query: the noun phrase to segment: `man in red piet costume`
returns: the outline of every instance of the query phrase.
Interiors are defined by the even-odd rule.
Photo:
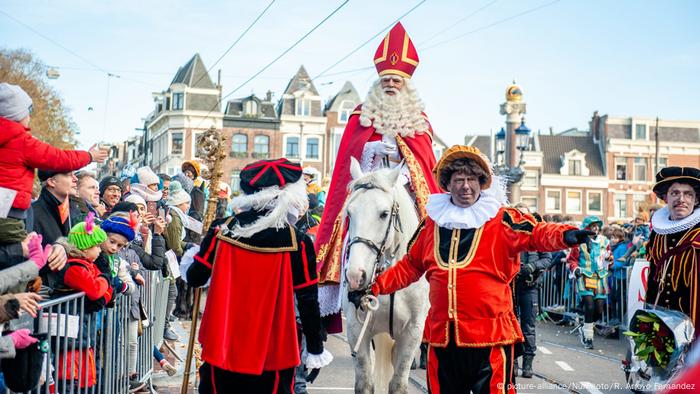
[[[284,159],[260,161],[246,166],[240,173],[241,187],[245,194],[232,200],[232,204],[239,213],[215,223],[202,242],[200,250],[187,272],[188,283],[194,287],[202,286],[211,280],[199,336],[202,352],[199,393],[292,393],[295,367],[303,361],[308,369],[318,369],[330,363],[332,356],[323,346],[318,301],[316,264],[313,244],[310,238],[296,230],[293,224],[309,205],[301,166]],[[306,340],[306,352],[300,361],[295,315],[295,297]]]
[[[380,77],[372,86],[365,101],[352,112],[342,137],[316,242],[320,286],[319,293],[322,317],[330,315],[338,317],[341,303],[340,274],[342,270],[341,252],[346,231],[342,221],[341,213],[348,194],[347,185],[351,181],[350,162],[353,157],[359,161],[363,172],[399,165],[403,161],[403,177],[414,198],[421,218],[425,216],[425,207],[429,194],[438,192],[439,188],[430,173],[435,164],[435,158],[432,148],[432,129],[423,111],[424,107],[411,80],[419,61],[416,49],[401,23],[397,23],[386,36],[375,53],[374,62]],[[339,324],[328,328],[329,333],[340,332]]]
[[[538,222],[533,216],[505,206],[505,183],[493,174],[490,164],[477,148],[466,146],[453,146],[445,152],[435,168],[435,181],[449,193],[431,194],[426,207],[427,215],[408,244],[408,252],[401,260],[378,276],[370,291],[375,295],[390,294],[408,286],[425,275],[430,285],[430,308],[426,322],[426,332],[429,343],[427,373],[429,391],[434,394],[491,393],[515,392],[513,385],[513,366],[514,344],[523,341],[521,329],[513,310],[513,300],[510,283],[520,271],[519,253],[526,251],[557,251],[585,241],[590,232],[571,226]],[[361,305],[364,295],[352,291],[347,297],[357,306]]]

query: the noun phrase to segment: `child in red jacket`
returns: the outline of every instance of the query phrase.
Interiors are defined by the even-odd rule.
[[[7,218],[0,218],[0,226],[5,227],[9,226],[19,231],[16,239],[3,239],[3,242],[19,242],[26,237],[23,221],[26,217],[26,212],[30,205],[35,169],[68,172],[79,169],[89,164],[93,161],[100,163],[108,157],[108,151],[94,146],[88,151],[70,150],[61,150],[39,140],[31,135],[29,125],[31,119],[32,101],[28,94],[18,86],[0,82],[0,169],[0,187],[16,191],[12,206]]]
[[[56,348],[64,349],[58,363],[58,380],[81,388],[94,386],[97,381],[96,375],[95,346],[100,315],[95,313],[111,303],[115,296],[115,291],[112,286],[112,280],[98,268],[94,262],[101,253],[101,244],[107,240],[107,233],[94,223],[94,214],[90,213],[84,222],[77,224],[71,228],[67,240],[65,238],[58,240],[66,249],[68,256],[67,264],[60,272],[60,284],[58,288],[53,288],[55,292],[74,290],[85,292],[84,310],[86,322],[81,330],[82,336],[74,340],[70,338],[65,340],[65,344]],[[69,314],[76,314],[78,310],[68,310]]]

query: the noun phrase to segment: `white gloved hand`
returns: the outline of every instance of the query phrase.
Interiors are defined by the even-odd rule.
[[[383,142],[384,141],[376,141],[377,145],[375,147],[375,153],[387,156],[391,156],[397,154],[397,149],[396,145],[391,144]]]

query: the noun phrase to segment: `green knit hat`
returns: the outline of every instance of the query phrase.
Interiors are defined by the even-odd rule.
[[[85,250],[100,244],[106,240],[107,236],[106,232],[97,225],[89,225],[85,222],[81,222],[72,227],[68,236],[68,242],[74,246],[81,250]]]

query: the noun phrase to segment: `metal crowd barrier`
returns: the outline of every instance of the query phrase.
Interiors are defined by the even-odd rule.
[[[35,335],[46,334],[49,346],[45,354],[39,386],[30,392],[34,394],[126,394],[129,388],[129,328],[131,297],[122,295],[118,296],[113,307],[90,313],[86,311],[85,295],[81,291],[42,301],[40,311],[35,319],[24,313],[18,318],[7,323],[4,329],[11,330],[27,328]],[[152,392],[153,388],[150,382],[153,371],[153,347],[162,345],[168,290],[168,284],[159,271],[149,271],[146,275],[145,286],[141,287],[143,304],[146,310],[148,321],[139,337],[136,370],[141,382],[147,382]],[[6,394],[13,393],[7,389]]]
[[[566,264],[558,264],[543,273],[541,280],[540,293],[540,309],[550,315],[557,315],[566,320],[578,324],[583,322],[583,311],[576,290],[576,279],[572,277]],[[621,270],[621,275],[615,278],[615,273],[611,270],[607,278],[608,292],[602,317],[598,323],[604,327],[617,328],[623,331],[627,329],[627,295],[632,267],[628,266]]]

